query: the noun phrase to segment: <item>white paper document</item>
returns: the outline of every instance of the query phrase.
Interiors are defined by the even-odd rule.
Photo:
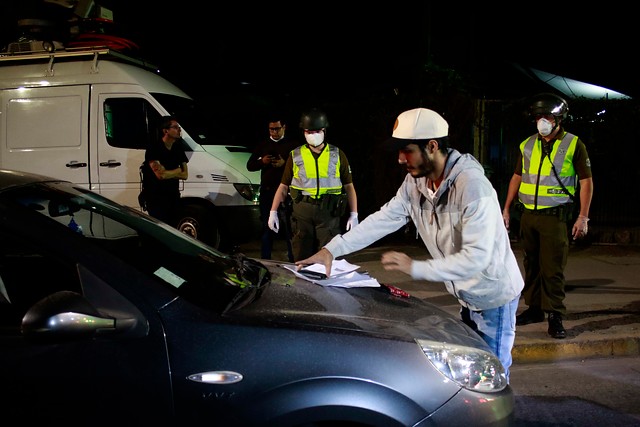
[[[367,274],[355,271],[361,266],[352,264],[344,260],[334,260],[332,264],[331,277],[322,279],[309,277],[299,272],[295,264],[285,265],[280,266],[291,271],[298,277],[303,279],[323,286],[346,287],[379,287],[380,285],[378,281]],[[316,273],[325,274],[325,266],[317,263],[305,267],[300,270],[307,270]]]

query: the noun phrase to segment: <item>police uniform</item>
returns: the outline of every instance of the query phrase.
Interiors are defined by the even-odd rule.
[[[520,144],[520,157],[514,173],[523,176],[518,193],[521,213],[520,234],[524,252],[525,286],[522,293],[527,305],[543,312],[566,315],[565,296],[565,281],[564,270],[568,259],[569,241],[567,223],[573,219],[574,200],[579,179],[590,178],[591,174],[589,159],[585,145],[578,137],[560,129],[555,139],[547,144],[535,133]]]
[[[320,153],[315,153],[306,144],[292,150],[288,158],[281,182],[289,187],[290,194],[294,202],[291,221],[293,238],[292,243],[295,260],[305,259],[313,254],[341,231],[340,224],[341,217],[345,213],[348,204],[346,195],[342,191],[344,185],[353,183],[352,176],[348,160],[344,152],[334,145],[326,143],[324,147]]]

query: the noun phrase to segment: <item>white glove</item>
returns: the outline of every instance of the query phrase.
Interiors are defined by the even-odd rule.
[[[278,233],[279,229],[279,223],[278,212],[276,211],[270,211],[270,213],[268,221],[268,225],[271,230],[277,233]]]
[[[585,237],[588,232],[588,224],[589,218],[583,215],[579,215],[572,229],[572,233],[574,240],[579,237]]]
[[[346,224],[346,230],[348,231],[357,226],[359,222],[358,219],[358,213],[356,212],[351,212],[348,220]]]

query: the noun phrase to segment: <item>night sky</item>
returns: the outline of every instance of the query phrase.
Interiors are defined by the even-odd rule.
[[[308,90],[315,85],[320,88],[380,84],[396,84],[429,61],[476,77],[479,82],[492,82],[492,75],[501,74],[513,63],[532,67],[601,85],[622,92],[634,92],[638,90],[630,47],[637,46],[640,39],[628,9],[583,11],[564,14],[562,8],[552,3],[541,8],[532,7],[530,14],[501,11],[482,3],[467,7],[416,2],[423,5],[412,10],[395,8],[402,3],[390,2],[386,8],[367,3],[362,6],[341,7],[313,4],[292,10],[271,4],[258,10],[243,6],[213,15],[205,14],[197,8],[155,9],[150,16],[155,25],[148,25],[136,35],[157,60],[173,69],[178,63],[200,66],[207,57],[211,67],[202,67],[198,75],[211,75],[215,70],[228,79],[244,79],[260,85],[292,87],[298,90]],[[115,9],[116,14],[121,13],[123,25],[136,30],[150,11],[138,11],[130,15]],[[164,46],[174,52],[184,50],[188,54],[180,59],[165,53]],[[144,0],[138,3],[154,4]]]
[[[214,4],[185,0],[168,4],[149,0],[95,0],[113,11],[114,25],[108,29],[136,41],[145,56],[195,97],[202,93],[202,81],[211,89],[232,88],[242,82],[249,83],[257,90],[278,93],[288,92],[310,97],[339,96],[355,89],[370,90],[400,86],[427,63],[453,69],[472,80],[480,96],[503,95],[501,75],[513,73],[513,64],[535,68],[600,85],[631,95],[640,95],[633,62],[639,40],[635,15],[627,6],[601,5],[596,9],[573,8],[555,3],[530,6],[528,12],[501,9],[484,2],[465,7],[456,3],[410,2],[417,5],[409,9],[404,2],[371,3],[367,2],[332,5],[315,2],[302,3],[294,6],[269,2],[254,6],[247,3],[231,2],[217,10]],[[15,18],[25,18],[43,4],[50,10],[66,12],[64,8],[35,0],[3,1],[2,32],[3,46],[15,36]]]

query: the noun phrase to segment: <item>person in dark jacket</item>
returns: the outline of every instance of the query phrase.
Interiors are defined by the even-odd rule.
[[[248,161],[246,166],[249,171],[260,171],[261,175],[260,198],[260,215],[262,223],[261,250],[261,259],[271,259],[274,239],[277,235],[268,227],[268,221],[273,200],[280,183],[284,169],[285,163],[290,151],[300,144],[286,136],[286,122],[283,116],[276,113],[268,119],[268,127],[269,137],[258,143]],[[277,211],[282,218],[285,225],[290,225],[288,211],[290,204],[290,196],[283,202]],[[292,252],[290,229],[284,237],[287,243],[287,256],[289,261],[293,263],[293,250]]]

